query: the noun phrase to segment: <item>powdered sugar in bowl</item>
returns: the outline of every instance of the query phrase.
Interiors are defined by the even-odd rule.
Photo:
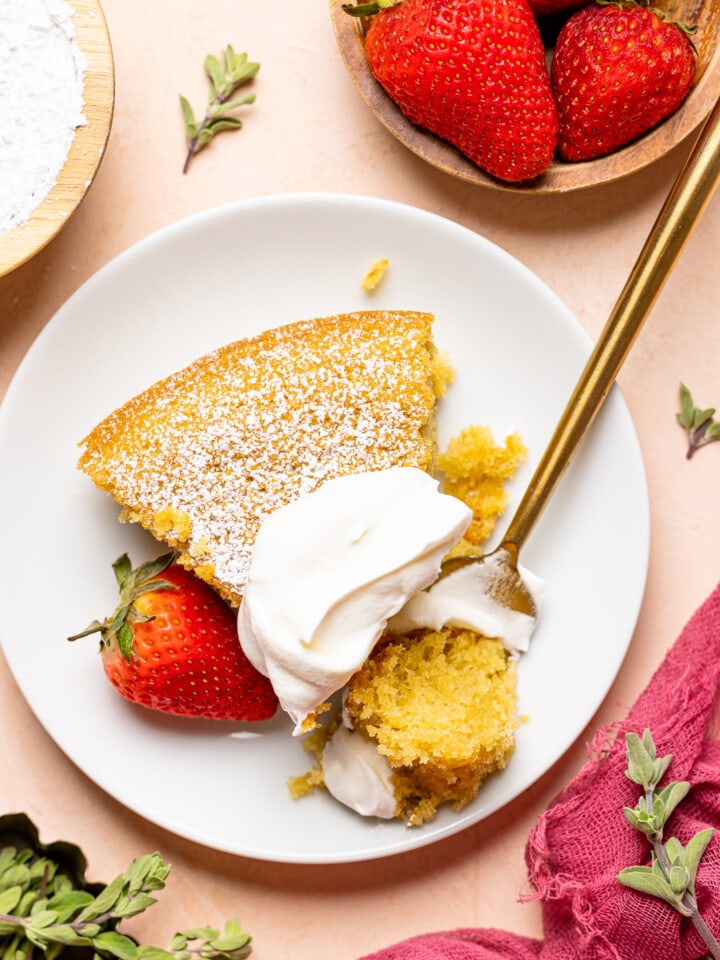
[[[112,54],[105,18],[98,0],[11,0],[0,0],[0,277],[27,261],[60,231],[87,192],[102,159],[111,123],[114,98],[114,74]]]

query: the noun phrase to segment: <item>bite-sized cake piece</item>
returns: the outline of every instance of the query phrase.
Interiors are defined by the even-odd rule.
[[[396,806],[394,814],[413,826],[433,818],[441,803],[449,803],[458,810],[474,798],[487,775],[506,766],[514,747],[514,733],[517,727],[516,663],[499,640],[480,637],[473,631],[447,627],[439,631],[422,631],[402,636],[389,635],[349,682],[344,708],[345,720],[358,735],[374,743],[388,763]]]
[[[240,605],[255,537],[264,517],[334,477],[404,465],[431,470],[435,444],[434,406],[449,380],[444,358],[436,352],[431,335],[432,314],[407,311],[369,311],[298,322],[220,348],[161,381],[113,412],[86,436],[78,466],[122,506],[121,520],[137,522],[177,551],[179,562],[193,570],[234,606]]]

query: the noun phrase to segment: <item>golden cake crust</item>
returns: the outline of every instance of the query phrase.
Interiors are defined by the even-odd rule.
[[[433,367],[432,314],[407,311],[367,311],[298,322],[220,348],[154,385],[110,414],[83,439],[79,467],[122,506],[121,519],[137,522],[178,551],[180,561],[205,580],[233,605],[239,605],[247,575],[252,545],[264,516],[333,477],[399,465],[432,468],[435,436],[433,416],[438,379]]]

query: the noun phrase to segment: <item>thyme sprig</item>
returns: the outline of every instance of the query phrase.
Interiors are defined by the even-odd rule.
[[[117,929],[120,922],[141,913],[156,902],[155,893],[163,889],[170,870],[158,852],[134,859],[126,870],[107,885],[86,883],[84,877],[84,858],[79,848],[61,841],[46,848],[39,844],[34,826],[23,814],[0,817],[3,834],[16,839],[0,848],[0,960],[30,960],[40,951],[49,960],[59,960],[65,951],[76,960],[83,957],[92,960],[241,960],[250,953],[250,937],[235,919],[226,923],[223,932],[207,926],[175,933],[168,949],[139,943]]]
[[[689,389],[681,383],[679,392],[680,400],[680,410],[675,416],[679,424],[686,429],[688,441],[686,457],[690,459],[698,449],[714,441],[720,440],[720,423],[714,419],[715,408],[700,408],[696,407]]]
[[[692,922],[713,957],[720,960],[720,945],[700,914],[696,898],[695,883],[700,860],[714,832],[710,827],[695,834],[684,847],[676,837],[663,840],[664,829],[671,815],[690,790],[690,782],[672,782],[661,788],[659,784],[672,762],[671,753],[658,759],[654,742],[649,730],[645,729],[642,738],[633,732],[626,734],[627,777],[644,790],[634,808],[625,807],[623,812],[629,824],[645,835],[651,847],[651,866],[641,865],[624,868],[616,878],[626,886],[641,892],[659,897]]]
[[[249,61],[246,53],[237,53],[229,43],[222,55],[222,62],[211,53],[205,58],[204,66],[209,82],[209,95],[204,117],[198,122],[187,98],[181,95],[180,100],[185,126],[185,132],[188,148],[182,172],[186,174],[193,156],[206,146],[216,134],[225,130],[238,130],[244,125],[241,119],[229,113],[237,108],[254,103],[255,93],[249,93],[238,99],[230,101],[230,97],[238,88],[251,81],[260,69],[259,63]]]

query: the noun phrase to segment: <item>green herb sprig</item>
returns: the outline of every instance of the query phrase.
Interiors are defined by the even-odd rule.
[[[646,728],[641,739],[635,732],[626,734],[627,777],[644,789],[635,808],[626,807],[623,812],[630,825],[644,834],[651,846],[651,867],[640,865],[623,869],[616,878],[632,889],[661,898],[684,916],[690,919],[714,958],[720,960],[720,945],[701,916],[695,895],[695,881],[700,860],[714,832],[712,828],[701,830],[692,837],[684,848],[675,836],[663,841],[664,828],[670,816],[690,790],[690,782],[672,782],[659,789],[658,785],[668,769],[672,760],[671,753],[659,759],[651,733]]]
[[[74,959],[101,960],[241,960],[250,954],[250,938],[236,919],[226,923],[223,932],[207,926],[175,933],[168,949],[138,943],[117,929],[120,922],[141,913],[156,902],[155,893],[163,889],[170,870],[158,852],[136,859],[108,885],[86,883],[84,877],[85,862],[81,851],[72,844],[61,842],[45,847],[39,844],[35,827],[24,814],[13,814],[0,818],[4,844],[0,850],[0,960],[30,960],[40,950],[48,960],[59,960],[67,949]],[[16,843],[8,843],[7,837],[13,837]]]
[[[720,440],[720,422],[714,420],[715,408],[704,409],[696,407],[690,392],[686,386],[681,383],[679,392],[680,400],[680,410],[676,415],[677,422],[687,430],[688,446],[686,456],[689,460],[700,447],[704,446],[711,442]]]
[[[180,100],[185,126],[185,132],[188,148],[182,172],[186,174],[193,156],[206,146],[216,134],[225,130],[238,130],[243,124],[240,118],[230,115],[230,111],[245,105],[252,104],[256,98],[253,92],[230,102],[230,97],[238,88],[251,81],[260,69],[259,63],[249,61],[246,53],[237,54],[229,43],[222,55],[222,64],[216,56],[209,54],[203,64],[209,80],[209,97],[204,117],[198,122],[187,98],[181,95]]]

